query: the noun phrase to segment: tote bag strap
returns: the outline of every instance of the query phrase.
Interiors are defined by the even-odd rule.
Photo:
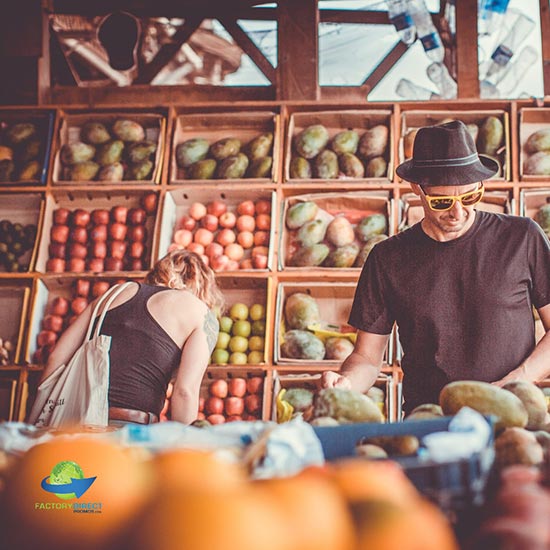
[[[87,341],[91,338],[94,322],[102,305],[105,304],[100,317],[95,328],[94,337],[99,335],[103,322],[107,312],[114,299],[132,282],[128,282],[116,285],[103,294],[103,295],[97,303],[92,313],[85,339],[84,341]]]

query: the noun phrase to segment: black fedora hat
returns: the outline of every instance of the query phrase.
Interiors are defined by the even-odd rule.
[[[473,139],[463,121],[456,120],[444,124],[420,128],[417,133],[414,142],[412,159],[408,160],[397,166],[396,171],[401,178],[409,182],[427,186],[458,186],[478,182],[494,176],[499,170],[499,166],[496,161],[488,157],[478,154]]]

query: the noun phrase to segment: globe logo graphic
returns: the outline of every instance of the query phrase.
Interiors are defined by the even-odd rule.
[[[51,471],[50,475],[45,477],[42,481],[41,486],[45,491],[52,493],[59,498],[65,500],[76,498],[80,498],[90,487],[97,477],[85,478],[84,473],[80,465],[73,461],[61,461],[55,465]]]

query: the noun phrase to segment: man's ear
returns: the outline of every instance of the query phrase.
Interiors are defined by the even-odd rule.
[[[419,185],[415,183],[410,183],[411,189],[414,194],[418,196],[421,196],[422,193],[421,192],[420,185]]]

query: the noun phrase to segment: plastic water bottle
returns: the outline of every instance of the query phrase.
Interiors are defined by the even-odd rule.
[[[450,75],[446,66],[442,63],[432,63],[427,67],[426,72],[429,79],[436,85],[440,92],[441,97],[445,99],[452,99],[457,97],[457,84]]]
[[[490,34],[500,27],[508,6],[510,0],[478,0],[478,33],[482,35]]]
[[[409,12],[415,24],[418,37],[420,40],[425,51],[429,58],[436,62],[443,62],[445,52],[438,32],[433,23],[431,15],[427,9],[424,0],[409,0]]]
[[[449,31],[453,37],[456,35],[456,0],[447,0],[445,7],[444,16],[446,20],[448,25]]]
[[[396,94],[405,99],[414,100],[426,100],[441,99],[440,95],[430,90],[415,84],[407,79],[403,78],[398,83],[395,90]]]
[[[519,14],[516,20],[502,41],[493,52],[487,71],[485,78],[489,79],[494,75],[502,70],[510,61],[518,47],[532,30],[535,24],[533,20],[522,14]]]
[[[388,8],[388,15],[391,22],[394,26],[399,35],[401,41],[406,44],[411,45],[416,39],[416,28],[412,19],[408,11],[406,0],[386,0]]]

